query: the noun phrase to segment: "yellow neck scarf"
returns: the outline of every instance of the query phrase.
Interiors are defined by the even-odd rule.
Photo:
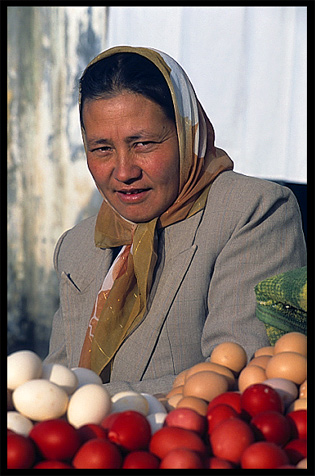
[[[100,313],[93,338],[89,344],[87,336],[81,354],[80,365],[89,367],[99,374],[113,358],[121,344],[130,333],[144,318],[148,296],[150,292],[153,274],[157,258],[157,228],[163,228],[187,218],[204,208],[210,186],[216,176],[222,172],[233,168],[233,163],[226,153],[214,146],[214,130],[196,96],[192,86],[186,74],[177,62],[164,53],[148,48],[123,46],[112,48],[98,55],[87,67],[104,58],[119,52],[129,52],[142,55],[151,60],[164,76],[170,90],[174,107],[179,147],[180,165],[180,181],[178,198],[162,215],[146,223],[132,224],[119,215],[104,199],[97,218],[95,233],[95,243],[97,247],[108,248],[131,244],[133,249],[129,254],[126,270],[122,275],[116,278]],[[82,130],[84,144],[86,144],[84,130]]]

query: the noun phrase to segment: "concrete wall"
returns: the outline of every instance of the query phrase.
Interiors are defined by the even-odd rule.
[[[59,236],[83,218],[96,212],[99,206],[100,198],[87,168],[80,132],[77,99],[78,95],[77,81],[88,62],[97,54],[105,48],[106,20],[107,7],[8,7],[8,14],[8,326],[8,353],[21,349],[32,349],[44,358],[47,352],[52,317],[58,305],[58,285],[52,261],[54,247]]]

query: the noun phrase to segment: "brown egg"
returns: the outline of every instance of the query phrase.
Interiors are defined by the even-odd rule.
[[[173,387],[174,389],[174,387],[183,385],[185,380],[185,377],[187,370],[186,368],[185,370],[181,372],[178,374],[173,382],[172,388]]]
[[[238,380],[238,387],[240,392],[243,393],[244,390],[251,385],[258,383],[261,383],[266,380],[266,373],[264,369],[255,365],[247,365],[240,373]]]
[[[185,408],[190,408],[194,410],[201,415],[204,416],[207,414],[208,404],[209,403],[204,400],[193,396],[186,396],[181,399],[177,404],[176,408],[187,407]]]
[[[296,468],[299,469],[307,469],[307,458],[303,458],[303,459],[299,461],[296,465]]]
[[[213,371],[222,375],[226,377],[228,381],[229,386],[229,390],[235,389],[234,388],[236,384],[235,378],[231,370],[226,367],[222,366],[222,365],[206,361],[208,362],[201,362],[195,365],[189,369],[187,370],[186,375],[185,381],[192,375],[201,371]]]
[[[219,364],[228,368],[234,372],[238,373],[246,366],[247,360],[247,356],[244,348],[240,345],[234,342],[224,342],[216,346],[212,352],[210,359],[211,362]]]
[[[165,404],[167,410],[170,411],[176,408],[177,404],[182,397],[183,399],[183,396],[181,392],[170,397]]]
[[[266,375],[268,379],[275,378],[283,378],[291,381],[298,385],[304,382],[307,377],[307,359],[302,355],[298,353],[294,352],[282,352],[274,355],[269,361],[266,368]]]
[[[300,385],[299,392],[299,398],[307,398],[307,380],[306,380]]]
[[[216,396],[227,391],[228,389],[228,381],[226,377],[222,375],[212,371],[200,371],[190,376],[185,382],[183,392],[183,396],[194,396],[202,399],[209,402]]]
[[[304,334],[297,332],[292,332],[282,335],[276,342],[274,348],[274,354],[285,352],[295,352],[307,357],[307,338]]]
[[[260,355],[262,356],[255,357],[247,364],[250,365],[255,365],[264,369],[266,369],[267,364],[271,358],[273,356],[269,355]]]
[[[263,355],[270,355],[270,356],[274,355],[274,346],[268,346],[260,348],[255,352],[254,357],[257,357]]]
[[[291,413],[289,412],[299,410],[303,409],[306,409],[307,411],[307,399],[305,398],[299,398],[292,402],[287,411],[287,413]]]
[[[168,399],[174,395],[178,394],[182,394],[184,385],[179,385],[181,386],[173,387],[170,391],[166,396]]]

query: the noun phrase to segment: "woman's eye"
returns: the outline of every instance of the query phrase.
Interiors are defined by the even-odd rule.
[[[137,147],[144,148],[149,146],[153,144],[153,142],[151,141],[141,141],[143,142],[138,142],[134,145]]]
[[[98,152],[102,153],[110,151],[112,149],[108,146],[101,146],[103,147],[99,147],[91,150],[91,152]]]

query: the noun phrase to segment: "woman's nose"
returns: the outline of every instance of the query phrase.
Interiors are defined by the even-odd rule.
[[[141,168],[137,165],[135,161],[132,153],[121,153],[117,154],[114,173],[114,178],[120,182],[131,183],[141,177],[142,172]]]

